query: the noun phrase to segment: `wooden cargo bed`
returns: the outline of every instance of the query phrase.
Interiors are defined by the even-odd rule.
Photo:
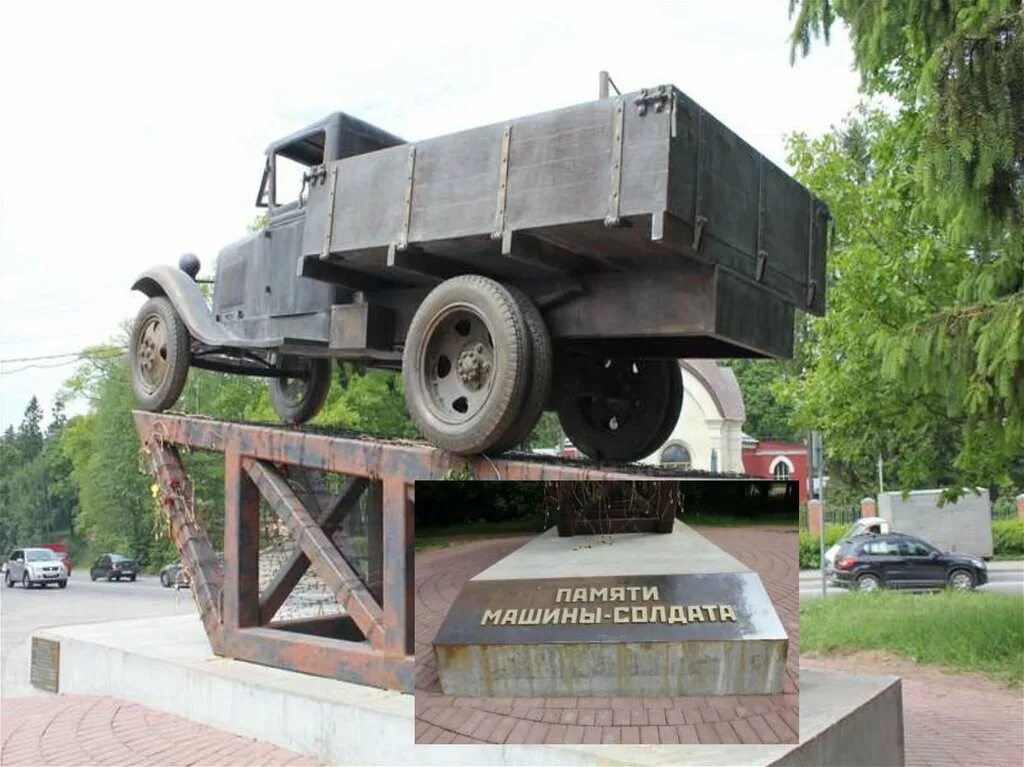
[[[448,276],[486,265],[487,272],[524,282],[605,272],[672,271],[686,264],[704,264],[730,274],[784,305],[822,315],[828,211],[825,205],[676,88],[664,86],[413,143],[399,145],[330,162],[311,184],[302,249],[303,257],[371,274],[394,286],[417,284],[416,274]]]

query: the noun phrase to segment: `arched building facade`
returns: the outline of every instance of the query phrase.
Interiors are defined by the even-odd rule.
[[[662,446],[642,462],[654,464],[672,465],[700,470],[743,473],[743,435],[742,428],[746,416],[741,390],[732,369],[718,365],[713,359],[679,360],[683,378],[684,396],[680,417],[672,433]]]

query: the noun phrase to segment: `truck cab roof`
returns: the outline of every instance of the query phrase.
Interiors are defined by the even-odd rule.
[[[346,113],[336,111],[302,129],[271,143],[266,150],[267,156],[279,155],[308,166],[319,164],[406,143],[403,139]]]

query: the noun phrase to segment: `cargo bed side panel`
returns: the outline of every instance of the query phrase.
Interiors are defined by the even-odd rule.
[[[699,248],[681,247],[687,255],[719,265],[761,285],[796,306],[816,314],[824,313],[824,281],[827,211],[824,204],[684,94],[675,91],[675,128],[669,160],[668,209],[691,232],[699,220],[704,222]]]

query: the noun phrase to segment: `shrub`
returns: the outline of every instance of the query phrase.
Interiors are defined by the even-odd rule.
[[[995,555],[1010,556],[1024,556],[1024,519],[1005,519],[992,522],[993,550]]]
[[[820,543],[819,536],[803,530],[799,534],[799,569],[818,569],[820,565]],[[839,540],[848,529],[848,525],[836,524],[826,524],[825,529],[825,546],[826,550]]]

